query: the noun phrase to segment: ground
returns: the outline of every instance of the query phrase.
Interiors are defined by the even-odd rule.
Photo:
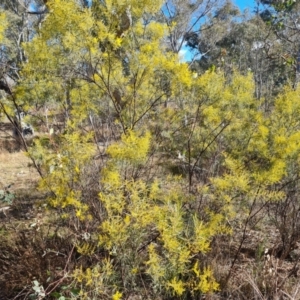
[[[25,152],[12,135],[12,128],[8,122],[1,122],[0,127],[0,189],[14,196],[11,203],[0,200],[0,300],[19,299],[29,299],[34,293],[32,288],[35,281],[41,285],[49,295],[58,292],[60,287],[67,287],[69,280],[66,275],[70,273],[78,261],[72,240],[74,236],[67,228],[55,223],[57,211],[48,209],[46,198],[37,188],[39,178],[39,174],[34,168],[31,160],[27,157]],[[276,299],[274,298],[265,298],[265,295],[279,295],[279,299],[300,299],[300,285],[297,279],[300,275],[298,263],[300,259],[300,246],[298,242],[293,252],[294,257],[289,256],[282,260],[271,250],[280,245],[280,237],[278,229],[264,221],[260,227],[249,224],[245,229],[244,224],[231,224],[234,229],[232,236],[216,239],[212,245],[212,259],[211,263],[216,273],[216,277],[222,285],[226,284],[229,293],[224,292],[214,295],[211,299],[228,299],[230,294],[234,294],[237,299]],[[225,282],[229,273],[230,277],[227,283]],[[45,299],[55,299],[51,295]],[[92,257],[88,263],[92,265]],[[268,247],[269,253],[264,252]]]
[[[45,205],[45,196],[41,195],[37,188],[39,177],[38,172],[34,169],[33,164],[17,141],[12,135],[12,126],[7,122],[0,122],[0,190],[4,191],[5,195],[12,195],[11,202],[9,197],[0,200],[0,299],[13,299],[19,293],[16,299],[25,299],[30,293],[32,282],[38,273],[43,272],[40,257],[41,247],[40,238],[37,233],[45,219],[46,214]],[[44,266],[45,271],[48,269]]]

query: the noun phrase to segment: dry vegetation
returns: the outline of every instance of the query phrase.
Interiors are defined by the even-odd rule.
[[[55,219],[47,212],[45,203],[46,195],[41,194],[37,189],[37,185],[39,178],[38,172],[32,166],[32,162],[26,155],[17,140],[11,136],[12,128],[8,122],[0,124],[1,128],[0,137],[0,189],[12,194],[13,198],[12,203],[0,202],[0,299],[27,299],[32,292],[32,284],[33,280],[38,280],[45,283],[50,278],[58,278],[66,262],[65,256],[69,254],[72,243],[66,239],[66,235],[61,236],[56,232]]]
[[[58,215],[59,211],[47,210],[46,195],[36,190],[39,177],[30,160],[17,142],[10,134],[11,129],[8,123],[2,123],[0,159],[1,171],[0,183],[2,189],[9,186],[6,190],[14,194],[13,202],[9,205],[2,203],[0,207],[10,207],[0,212],[0,299],[28,299],[35,295],[33,288],[35,280],[44,288],[40,294],[42,299],[44,293],[47,299],[57,299],[62,289],[69,290],[69,295],[76,295],[76,290],[72,289],[72,280],[70,275],[73,270],[81,266],[88,267],[96,263],[102,254],[96,250],[92,255],[82,255],[77,252],[74,243],[79,233],[74,232],[74,225],[64,223]],[[300,299],[299,268],[298,262],[300,258],[300,243],[297,242],[285,257],[282,256],[282,239],[279,231],[270,220],[266,209],[256,204],[251,215],[247,220],[240,220],[239,224],[229,224],[235,229],[231,236],[216,236],[212,243],[212,250],[205,259],[212,265],[217,280],[220,284],[222,292],[211,295],[205,295],[206,299]]]
[[[55,299],[59,298],[57,291],[64,289],[70,290],[69,294],[78,292],[69,286],[72,282],[70,275],[75,268],[85,268],[95,265],[99,257],[97,250],[93,256],[82,256],[76,250],[74,241],[78,239],[79,232],[74,231],[74,225],[63,221],[60,217],[60,210],[49,209],[47,205],[47,195],[38,190],[38,182],[40,177],[31,160],[26,153],[20,142],[12,134],[12,125],[6,120],[0,124],[0,189],[14,196],[11,203],[0,201],[0,300],[19,299],[41,299],[44,290],[47,299]],[[40,293],[35,293],[33,288],[35,280],[43,288]],[[100,146],[100,154],[104,151]]]
[[[258,1],[257,4],[269,2],[272,13],[268,10],[252,15],[240,14],[233,4],[216,0],[183,1],[171,0],[162,5],[161,0],[91,1],[51,0],[47,1],[5,1],[0,4],[0,42],[1,46],[0,71],[0,299],[137,300],[243,299],[271,300],[300,299],[299,267],[300,257],[300,119],[299,88],[300,69],[296,67],[299,31],[297,26],[300,7],[294,7],[294,1]],[[187,45],[195,56],[190,62],[183,62],[179,55]],[[23,138],[26,131],[33,135],[33,128],[37,131],[32,138]],[[286,33],[298,42],[286,43]],[[15,124],[15,137],[10,122]],[[32,13],[33,3],[38,11]]]

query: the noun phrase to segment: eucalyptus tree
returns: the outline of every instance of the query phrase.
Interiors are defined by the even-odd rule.
[[[27,42],[32,39],[36,31],[36,27],[37,17],[32,14],[31,9],[32,1],[10,1],[2,0],[0,3],[0,8],[6,17],[7,25],[5,31],[5,39],[0,51],[0,64],[1,62],[0,70],[2,89],[9,93],[10,81],[17,81],[20,76],[19,72],[21,63],[26,62],[26,56],[22,47],[22,43]]]
[[[168,25],[169,34],[166,41],[169,48],[172,52],[178,53],[183,50],[186,44],[187,37],[191,35],[202,31],[202,26],[206,21],[209,15],[213,14],[219,8],[223,5],[223,1],[213,0],[179,1],[181,0],[167,0],[161,10],[161,21]]]
[[[300,33],[300,25],[299,21],[300,15],[300,6],[299,2],[295,1],[260,1],[262,8],[260,13],[262,18],[269,27],[273,32],[282,45],[282,51],[277,53],[277,57],[281,58],[281,64],[290,65],[291,67],[287,75],[288,79],[296,86],[299,80],[300,69],[299,67],[300,47],[299,43]]]
[[[49,0],[37,3],[32,16],[46,15],[22,46],[25,54],[19,81],[9,98],[32,107],[52,107],[51,116],[63,115],[65,123],[61,131],[47,134],[36,139],[28,152],[41,166],[40,190],[47,191],[49,205],[56,208],[58,223],[66,225],[67,233],[72,235],[72,248],[91,265],[82,267],[83,259],[74,259],[74,270],[62,270],[59,279],[46,276],[44,281],[46,298],[61,285],[68,276],[72,276],[71,285],[81,299],[109,299],[134,298],[141,295],[150,299],[198,299],[206,293],[212,293],[227,284],[251,223],[268,203],[287,199],[284,188],[294,178],[298,178],[300,147],[299,140],[300,132],[298,91],[287,88],[268,108],[272,113],[265,114],[258,99],[267,92],[257,93],[257,87],[266,89],[267,71],[271,69],[265,57],[276,50],[277,43],[268,49],[268,43],[277,37],[258,15],[242,19],[237,9],[229,2],[217,9],[212,1],[170,2],[166,4],[159,0],[94,1]],[[243,238],[227,274],[220,275],[220,285],[216,282],[210,262],[220,263],[220,248],[216,247],[214,259],[208,258],[218,236],[232,232],[235,223],[243,225]],[[209,62],[196,74],[192,72],[196,60],[191,64],[181,62],[177,56],[186,43],[200,55]],[[159,154],[175,151],[185,154],[180,156],[181,176],[173,176],[167,165],[172,160],[164,154],[162,163]],[[294,231],[284,243],[283,252],[289,253],[290,236],[300,227],[295,222]],[[96,117],[108,125],[100,133],[94,121]],[[109,137],[104,151],[100,151],[99,143],[105,134]],[[72,291],[65,285],[59,292],[69,297]],[[68,257],[67,268],[71,267],[73,249]],[[95,257],[96,264],[91,264],[91,257]]]
[[[283,86],[291,77],[291,72],[293,63],[286,51],[287,46],[282,42],[278,35],[269,24],[265,22],[259,7],[253,12],[246,11],[242,12],[228,0],[223,6],[213,12],[202,26],[200,32],[192,32],[186,36],[186,42],[191,51],[198,53],[198,57],[191,64],[192,69],[201,73],[210,68],[218,68],[224,71],[228,76],[234,68],[245,74],[250,71],[253,72],[256,85],[255,94],[258,99],[267,99],[265,103],[265,108],[267,111],[272,99],[280,90]]]

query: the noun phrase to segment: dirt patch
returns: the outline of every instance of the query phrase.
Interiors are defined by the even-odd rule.
[[[17,138],[13,136],[13,125],[7,120],[0,123],[0,190],[6,188],[4,187],[10,186],[11,191],[28,190],[35,187],[38,180],[39,179],[38,174],[34,168],[30,167],[31,161],[26,155],[26,154],[22,149],[20,142]]]
[[[60,281],[63,283],[68,283],[68,279],[63,276],[68,271],[73,269],[73,264],[67,264],[68,258],[74,261],[71,242],[66,237],[61,238],[56,235],[50,236],[49,231],[45,231],[45,228],[38,231],[34,228],[23,229],[13,233],[13,229],[5,230],[6,233],[13,236],[14,241],[7,244],[0,244],[0,290],[1,292],[0,299],[30,299],[29,295],[34,292],[32,288],[34,280],[37,280],[42,286],[46,287],[50,290],[55,287],[55,282]]]
[[[6,152],[2,152],[2,154],[0,150],[0,187],[5,187],[11,185],[14,190],[27,189],[35,186],[39,178],[37,171],[33,167],[29,167],[31,162],[31,160],[27,157],[25,152],[21,151],[12,153]]]

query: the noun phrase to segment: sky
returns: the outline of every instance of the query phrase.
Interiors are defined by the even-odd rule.
[[[233,3],[237,5],[240,9],[242,11],[247,8],[250,8],[250,10],[254,8],[256,4],[256,1],[254,0],[233,0]]]
[[[249,13],[253,13],[255,6],[257,5],[256,0],[232,0],[233,3],[237,6],[238,6],[242,13],[245,9],[249,9]],[[182,49],[179,52],[179,58],[181,62],[190,61],[194,55],[188,47],[184,45]]]

